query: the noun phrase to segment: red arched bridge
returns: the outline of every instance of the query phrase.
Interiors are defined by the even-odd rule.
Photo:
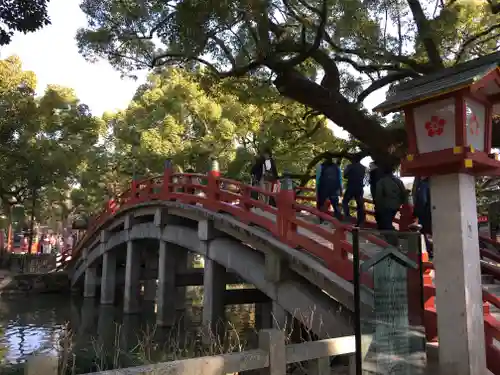
[[[157,301],[158,323],[169,325],[174,319],[170,307],[175,303],[172,288],[181,285],[189,275],[195,284],[198,274],[194,271],[179,276],[178,265],[171,259],[181,259],[182,249],[203,255],[205,259],[203,280],[198,285],[204,285],[204,320],[211,325],[223,312],[224,302],[234,297],[226,295],[225,286],[232,279],[242,279],[254,285],[264,296],[253,299],[271,302],[275,323],[282,314],[292,314],[319,336],[337,336],[352,333],[353,303],[352,227],[311,206],[310,202],[315,201],[314,190],[309,188],[292,188],[290,183],[282,183],[280,192],[273,193],[221,176],[216,171],[206,174],[176,173],[168,167],[162,176],[131,182],[131,188],[119,197],[109,201],[103,211],[90,219],[86,232],[73,250],[73,259],[67,264],[74,287],[83,285],[85,297],[94,297],[100,291],[100,303],[114,303],[117,280],[124,279],[124,312],[135,312],[139,307],[140,279],[144,279],[144,297]],[[481,237],[481,258],[487,361],[489,370],[496,375],[500,375],[500,353],[496,342],[500,340],[500,300],[495,294],[500,291],[494,280],[500,280],[500,256],[498,244],[487,237]],[[428,342],[438,341],[433,266],[424,252],[422,262],[424,277],[424,325]],[[362,258],[387,245],[385,240],[363,232],[360,246]],[[413,221],[410,207],[403,207],[394,225],[404,232]],[[363,278],[362,304],[373,306],[373,293],[369,293],[370,280]],[[373,215],[371,202],[366,201],[367,227],[375,224],[369,220]],[[255,198],[255,194],[274,199],[273,206]],[[120,275],[120,264],[125,275]]]

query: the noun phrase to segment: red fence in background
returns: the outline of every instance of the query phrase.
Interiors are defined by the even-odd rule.
[[[243,223],[259,226],[266,229],[282,242],[294,248],[300,248],[314,256],[329,269],[346,280],[353,281],[353,265],[348,256],[353,250],[348,238],[352,226],[333,218],[330,214],[321,212],[309,203],[315,200],[314,189],[302,187],[293,189],[290,181],[285,180],[281,185],[281,190],[275,193],[231,179],[225,178],[215,170],[207,174],[185,173],[174,173],[172,169],[166,168],[163,175],[139,181],[132,181],[130,189],[115,199],[109,201],[101,212],[91,219],[86,234],[73,250],[73,259],[78,258],[84,243],[91,237],[95,235],[100,226],[122,209],[146,202],[155,201],[174,201],[190,204],[196,204],[214,212],[225,213],[232,215]],[[500,340],[500,323],[489,312],[490,304],[500,308],[500,299],[484,290],[483,294],[487,360],[489,370],[496,375],[500,375],[500,351],[493,344],[493,339]],[[433,266],[424,253],[424,299],[426,336],[429,341],[437,340],[437,319],[435,305],[435,289],[432,283]],[[406,231],[413,222],[412,207],[404,205],[395,221],[398,230]],[[482,264],[482,271],[500,281],[500,273],[498,267]],[[378,237],[364,233],[363,240],[382,246],[387,246],[386,242]],[[500,253],[490,250],[480,249],[482,255],[500,263]],[[272,206],[261,200],[254,199],[254,193],[274,200],[277,206]],[[314,223],[310,218],[320,218],[329,223],[335,230]],[[374,214],[371,202],[367,201],[366,207],[367,218]],[[371,287],[371,280],[362,278],[361,283]],[[496,243],[488,238],[480,239],[497,247]],[[257,214],[253,209],[259,209],[268,215]],[[367,226],[374,226],[374,222],[367,220]],[[304,235],[304,229],[311,234]]]

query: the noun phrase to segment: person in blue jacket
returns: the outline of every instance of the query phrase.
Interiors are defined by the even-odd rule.
[[[338,164],[333,161],[333,155],[329,154],[326,157],[324,162],[317,167],[316,172],[316,187],[317,209],[323,212],[326,208],[326,201],[329,200],[332,206],[334,212],[334,216],[338,219],[341,219],[341,213],[339,203],[339,199],[342,189],[342,177],[341,170]]]
[[[343,204],[344,216],[347,221],[351,221],[349,206],[350,201],[354,199],[356,201],[357,215],[357,226],[361,226],[365,222],[364,199],[364,189],[366,172],[366,168],[361,163],[362,156],[358,154],[352,158],[351,164],[347,165],[344,171],[344,176],[346,179],[346,189],[344,193],[342,204]]]

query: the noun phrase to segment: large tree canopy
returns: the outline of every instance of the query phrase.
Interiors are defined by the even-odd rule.
[[[10,43],[12,35],[16,31],[25,33],[35,31],[51,23],[47,12],[47,6],[48,0],[0,0],[0,45],[4,45]]]
[[[200,173],[206,173],[211,158],[217,158],[225,175],[248,181],[250,167],[260,149],[270,147],[273,151],[280,171],[286,170],[294,174],[301,174],[315,156],[328,150],[337,151],[348,151],[351,144],[334,137],[323,116],[312,116],[308,114],[306,107],[292,100],[283,98],[272,88],[253,77],[220,81],[202,70],[191,71],[175,68],[170,68],[149,76],[148,81],[140,87],[127,109],[104,116],[108,126],[108,131],[103,143],[96,146],[83,164],[79,182],[82,188],[73,192],[73,202],[85,212],[90,212],[102,203],[104,197],[116,196],[129,186],[130,178],[134,175],[139,178],[162,174],[165,159],[172,159],[181,170],[191,168]]]
[[[365,111],[361,102],[372,92],[410,78],[417,77],[472,58],[497,51],[500,30],[497,1],[435,0],[261,0],[207,1],[189,0],[169,1],[147,0],[83,0],[81,6],[88,18],[88,28],[79,30],[77,37],[81,53],[89,59],[104,57],[117,69],[127,73],[139,68],[176,64],[188,67],[201,62],[220,77],[240,77],[252,72],[264,79],[272,79],[281,94],[297,101],[322,114],[346,130],[369,148],[372,154],[385,155],[391,150],[404,150],[405,136],[401,129],[384,129],[379,118]]]
[[[19,58],[14,56],[0,61],[0,169],[2,173],[0,183],[0,202],[4,207],[16,203],[22,203],[35,192],[37,196],[53,203],[57,200],[60,203],[67,199],[66,194],[76,182],[82,162],[93,148],[103,127],[102,121],[91,115],[87,106],[79,101],[73,90],[50,84],[42,97],[35,97],[36,77],[33,72],[24,71]]]

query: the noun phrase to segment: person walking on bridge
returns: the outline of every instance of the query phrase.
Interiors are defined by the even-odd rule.
[[[275,162],[272,156],[272,152],[267,147],[257,159],[251,170],[252,180],[252,185],[259,186],[264,190],[268,192],[273,192],[277,186],[278,178],[278,174]],[[267,196],[262,195],[262,200],[275,206],[275,201],[272,196],[269,200]]]
[[[430,258],[433,259],[433,244],[431,240],[432,232],[431,200],[429,179],[427,176],[422,178],[416,178],[414,183],[415,187],[413,200],[414,204],[414,210],[413,215],[417,218],[419,223],[422,227],[421,232],[424,237],[426,248]]]
[[[350,201],[354,199],[356,201],[357,215],[357,225],[360,226],[364,223],[365,219],[364,202],[364,189],[366,172],[366,168],[361,163],[361,155],[357,154],[352,158],[352,162],[344,169],[344,176],[347,181],[346,185],[347,185],[342,202],[345,219],[351,221],[349,206]]]
[[[408,204],[408,194],[402,181],[393,174],[393,168],[387,166],[383,168],[383,175],[378,182],[376,188],[375,205],[375,209],[377,213],[377,225],[379,230],[394,230],[393,222],[398,211],[403,204]]]
[[[373,201],[375,200],[376,192],[376,187],[378,182],[382,176],[382,171],[376,163],[377,162],[371,162],[369,166],[369,177],[370,193]],[[375,221],[378,222],[376,210],[375,213]]]
[[[333,155],[328,154],[323,163],[319,165],[316,171],[316,177],[317,209],[321,211],[326,211],[326,201],[329,200],[334,212],[335,217],[340,220],[341,218],[341,214],[339,204],[339,199],[342,189],[342,174],[339,165],[333,161]]]

